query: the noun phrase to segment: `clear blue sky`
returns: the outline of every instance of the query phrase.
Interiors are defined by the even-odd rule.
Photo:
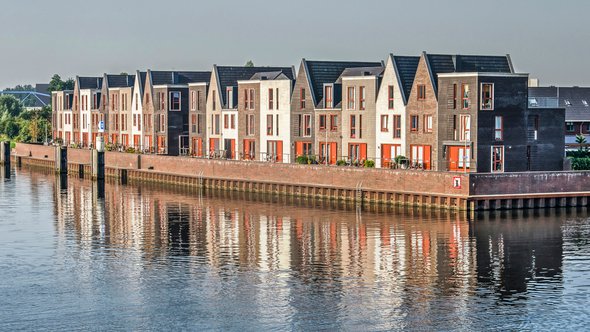
[[[416,55],[423,51],[434,53],[494,54],[511,54],[516,69],[541,79],[543,85],[590,85],[590,66],[587,59],[590,52],[590,2],[581,0],[558,1],[550,0],[501,0],[487,1],[465,0],[389,0],[377,1],[373,0],[211,1],[185,0],[109,0],[91,1],[69,0],[5,0],[0,8],[0,88],[21,84],[48,81],[54,72],[65,78],[80,75],[97,75],[142,69],[210,70],[214,63],[221,65],[242,65],[251,58],[256,65],[298,65],[302,57],[313,59],[382,60],[390,53]]]

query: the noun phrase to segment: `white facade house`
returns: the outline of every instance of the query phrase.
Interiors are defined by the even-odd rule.
[[[144,146],[144,142],[143,127],[145,124],[145,119],[143,111],[143,89],[140,74],[138,70],[137,75],[135,75],[134,84],[132,88],[131,101],[131,118],[134,119],[135,117],[135,121],[131,121],[131,132],[132,142],[137,142],[139,146],[135,148],[139,148],[143,150],[149,149],[149,147]]]
[[[292,89],[292,80],[284,75],[280,75],[272,80],[260,80],[260,126],[260,151],[262,156],[271,161],[289,163],[290,159],[289,153],[291,144],[290,139],[290,108]]]
[[[417,67],[420,58],[416,56],[395,56],[391,53],[387,59],[376,103],[376,131],[375,135],[376,143],[376,167],[383,168],[392,166],[396,156],[407,156],[409,152],[406,141],[405,133],[406,121],[406,108]]]
[[[80,140],[83,146],[88,146],[95,143],[92,140],[92,133],[91,102],[93,94],[93,90],[89,89],[81,89],[79,97],[80,121],[80,130],[81,136]]]

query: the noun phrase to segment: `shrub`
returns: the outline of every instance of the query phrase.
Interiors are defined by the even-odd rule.
[[[590,158],[586,157],[587,158],[570,158],[572,162],[572,170],[590,170]]]
[[[127,153],[133,153],[137,152],[134,150],[136,149],[132,147],[128,147],[126,150]]]
[[[308,157],[305,155],[301,155],[296,157],[296,163],[301,164],[308,164]]]
[[[344,166],[346,165],[346,161],[344,160],[338,160],[336,163],[337,166]]]
[[[307,163],[310,164],[318,164],[318,163],[315,157],[313,156],[308,156],[308,158]]]
[[[364,167],[369,168],[374,168],[375,166],[375,161],[371,160],[365,160],[364,165]]]

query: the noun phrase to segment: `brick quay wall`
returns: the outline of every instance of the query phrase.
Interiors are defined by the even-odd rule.
[[[461,173],[428,171],[373,169],[318,165],[306,165],[237,161],[154,155],[144,155],[115,152],[105,152],[105,175],[113,177],[121,177],[123,173],[129,181],[165,183],[177,185],[294,196],[325,199],[382,203],[468,210],[479,210],[552,207],[561,206],[587,206],[590,193],[590,172],[540,172],[518,173]],[[14,159],[19,158],[21,163],[35,166],[48,167],[55,165],[56,147],[19,143],[13,151]],[[68,171],[83,176],[91,173],[92,150],[68,149]]]

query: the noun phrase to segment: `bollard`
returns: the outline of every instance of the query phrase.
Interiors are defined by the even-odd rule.
[[[67,149],[66,147],[58,146],[56,149],[55,161],[56,173],[61,174],[67,174]]]
[[[104,163],[105,158],[104,157],[104,152],[93,150],[92,167],[92,179],[95,180],[104,180],[105,176]]]
[[[10,142],[4,141],[0,143],[0,165],[10,165]]]
[[[127,169],[119,169],[119,183],[123,185],[126,185],[127,183]]]

